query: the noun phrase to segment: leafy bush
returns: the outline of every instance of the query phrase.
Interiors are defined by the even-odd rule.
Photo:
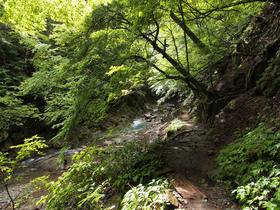
[[[270,176],[264,176],[259,179],[255,182],[252,182],[244,186],[241,186],[237,187],[237,189],[232,192],[236,194],[236,198],[245,203],[246,206],[251,206],[247,208],[249,209],[257,209],[260,207],[262,207],[270,209],[274,209],[280,206],[280,170],[275,168],[274,167],[269,175]]]
[[[256,209],[259,207],[269,207],[273,209],[272,207],[279,206],[279,193],[280,189],[279,184],[279,179],[280,171],[279,173],[280,164],[279,166],[280,154],[280,130],[276,127],[268,127],[268,125],[264,123],[260,123],[256,128],[248,132],[240,138],[235,141],[222,150],[219,157],[217,159],[221,172],[221,178],[225,179],[228,187],[231,188],[235,188],[234,185],[241,185],[233,191],[239,200],[252,208]],[[279,127],[279,125],[274,120],[274,124]]]
[[[10,158],[8,157],[8,153],[3,154],[5,153],[0,152],[0,183],[4,186],[12,204],[12,208],[15,209],[15,203],[14,199],[9,192],[8,185],[17,178],[14,177],[14,172],[16,168],[22,167],[24,167],[19,164],[19,161],[23,160],[23,159],[31,157],[31,153],[36,153],[42,155],[43,153],[39,150],[47,147],[44,140],[36,135],[30,138],[25,139],[23,144],[18,145],[10,147],[13,149],[20,149],[17,153],[17,155],[15,159]]]
[[[139,209],[165,209],[166,195],[164,190],[169,186],[168,180],[164,179],[154,179],[146,185],[140,184],[135,187],[134,187],[125,194],[123,199],[122,202],[122,209],[124,210]]]
[[[23,126],[27,118],[39,118],[39,114],[38,109],[31,105],[24,105],[22,100],[19,98],[17,98],[15,93],[9,93],[2,97],[0,95],[0,132],[8,132],[11,127],[16,126]]]
[[[153,153],[145,150],[145,145],[140,141],[135,140],[126,144],[122,147],[117,149],[110,147],[103,149],[96,146],[86,148],[86,149],[73,157],[73,165],[62,176],[57,182],[51,182],[46,186],[49,193],[41,202],[47,202],[48,208],[55,209],[65,209],[69,208],[80,209],[99,209],[104,208],[104,202],[109,191],[114,190],[112,191],[120,190],[124,192],[128,188],[128,184],[130,185],[144,183],[148,181],[155,170],[161,166],[161,163]]]
[[[19,34],[13,30],[7,25],[0,22],[0,89],[0,134],[7,133],[3,136],[8,136],[11,128],[17,126],[21,126],[25,123],[27,118],[38,118],[38,110],[30,105],[24,104],[23,100],[20,97],[19,91],[17,87],[24,79],[29,74],[32,69],[28,61],[28,57],[29,53],[19,42],[20,38]]]

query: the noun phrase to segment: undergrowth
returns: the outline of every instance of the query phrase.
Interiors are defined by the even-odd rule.
[[[166,195],[164,190],[169,187],[169,184],[167,179],[154,179],[146,185],[140,184],[135,187],[133,187],[126,193],[122,202],[122,210],[141,209],[165,209]]]
[[[61,177],[58,181],[46,183],[48,195],[39,202],[43,203],[46,202],[48,209],[109,209],[114,207],[107,205],[108,200],[116,194],[123,194],[130,189],[134,190],[146,184],[152,179],[154,172],[163,165],[156,155],[156,150],[157,146],[152,145],[154,149],[147,150],[145,145],[140,140],[134,140],[119,148],[108,147],[106,148],[100,148],[96,146],[88,147],[83,151],[73,157],[73,164]],[[149,197],[143,202],[143,198],[138,201],[144,205],[152,205],[156,203],[163,206],[157,201],[158,197],[156,195],[154,199]],[[155,181],[148,185],[145,189],[150,190],[151,185],[156,185],[160,188],[166,184],[160,181]],[[123,202],[124,206],[133,205],[128,199],[133,199],[128,192]],[[114,206],[120,208],[120,206]]]
[[[271,119],[270,122],[265,122],[259,123],[255,129],[249,130],[238,139],[230,144],[222,150],[217,160],[221,173],[220,178],[224,180],[228,187],[240,202],[244,203],[244,209],[255,209],[264,208],[273,209],[280,208],[280,163],[279,165],[280,157],[280,131],[279,129],[280,125],[279,120]]]

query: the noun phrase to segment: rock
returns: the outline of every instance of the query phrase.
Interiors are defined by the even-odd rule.
[[[150,113],[145,113],[147,114],[144,114],[145,119],[150,119],[154,116]]]
[[[115,140],[115,144],[121,144],[123,140],[121,139],[115,139],[114,142]]]
[[[154,172],[153,177],[159,177],[165,175],[165,174],[174,172],[173,169],[167,168],[165,168],[159,171]]]
[[[193,150],[191,148],[186,146],[187,147],[182,147],[183,150],[187,152],[189,152]]]
[[[206,131],[204,130],[200,130],[196,131],[196,134],[201,136],[202,135],[206,135]]]
[[[106,207],[107,205],[108,209],[119,209],[119,204],[121,203],[122,199],[122,194],[118,192],[116,192],[106,203]]]
[[[214,156],[215,155],[215,151],[213,150],[209,150],[208,152],[208,156]]]
[[[10,150],[10,146],[14,146],[13,145],[11,141],[7,141],[7,140],[3,142],[2,142],[0,146],[0,152],[6,152]]]
[[[60,169],[60,170],[64,169],[64,165],[62,164],[59,165],[59,159],[57,157],[54,157],[47,159],[40,163],[40,168],[44,170],[55,171]]]
[[[184,139],[180,139],[179,142],[182,143],[188,143],[192,141],[192,139],[190,138],[182,138]]]
[[[166,195],[169,203],[176,207],[180,206],[179,205],[179,203],[176,197],[174,196],[173,191],[174,190],[168,189],[166,190],[165,191]]]
[[[175,132],[174,131],[170,131],[170,129],[167,133],[167,137],[171,137],[175,135]]]
[[[238,209],[240,208],[236,205],[233,205],[229,208],[232,209]]]
[[[38,208],[37,208],[36,204],[29,204],[31,205],[26,205],[23,207],[19,207],[19,210],[31,210],[40,209]]]
[[[113,144],[113,142],[109,140],[107,140],[104,142],[104,146],[105,145],[109,146]]]

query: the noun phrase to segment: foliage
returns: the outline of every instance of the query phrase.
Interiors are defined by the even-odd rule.
[[[38,150],[47,147],[44,140],[36,135],[30,138],[25,139],[23,144],[12,146],[11,149],[20,149],[17,153],[15,160],[12,159],[7,157],[8,153],[3,154],[5,153],[0,152],[1,158],[1,163],[0,167],[1,171],[1,183],[9,181],[14,177],[12,177],[14,169],[19,166],[19,161],[23,160],[25,158],[30,157],[32,153],[42,154],[44,154]]]
[[[257,82],[256,89],[261,91],[265,96],[270,97],[276,94],[280,87],[279,85],[280,83],[280,74],[278,68],[279,70],[280,64],[280,60],[279,56],[280,50],[279,50],[275,53],[275,57],[274,57],[269,60],[269,64],[268,66],[263,73],[261,79]]]
[[[45,144],[45,140],[42,140],[42,138],[36,135],[30,138],[24,139],[24,143],[19,145],[9,147],[12,149],[20,149],[18,153],[17,154],[16,160],[22,160],[25,158],[30,158],[32,153],[36,153],[40,155],[41,155],[45,154],[43,153],[39,150],[48,146]]]
[[[123,191],[127,189],[128,184],[132,185],[147,182],[155,170],[161,166],[161,163],[153,153],[153,151],[145,151],[145,145],[140,141],[135,140],[127,143],[122,147],[117,149],[110,147],[103,149],[95,146],[86,148],[86,149],[73,157],[73,165],[62,176],[58,181],[47,184],[47,189],[49,193],[41,202],[47,202],[48,208],[57,209],[64,209],[69,207],[77,209],[95,208],[99,209],[104,208],[104,201],[106,193],[108,193],[108,189],[118,189]]]
[[[278,205],[278,200],[277,202],[279,187],[279,162],[280,158],[279,154],[280,142],[280,137],[279,122],[278,124],[272,119],[276,127],[270,127],[265,123],[261,123],[254,129],[250,131],[250,130],[240,138],[223,149],[217,159],[221,172],[221,178],[225,179],[228,187],[232,187],[237,184],[241,186],[233,192],[237,193],[236,197],[241,201],[253,208],[263,207],[267,207],[267,205]],[[278,184],[274,183],[278,182]]]
[[[160,75],[157,74],[149,79],[151,82],[150,81],[151,88],[156,94],[157,95],[161,97],[158,101],[159,105],[160,104],[171,98],[175,96],[179,96],[180,99],[182,99],[186,97],[186,96],[190,94],[190,92],[187,87],[185,83],[181,81],[164,79],[160,80],[159,77]]]
[[[185,124],[184,122],[177,118],[175,119],[174,119],[166,129],[166,131],[176,131],[183,127]]]
[[[6,25],[0,22],[0,38],[1,36],[0,43],[0,96],[4,96],[8,91],[14,90],[14,87],[18,85],[24,78],[26,69],[27,61],[24,60],[24,56],[25,52],[24,48],[19,45],[19,39],[20,39],[19,35]]]
[[[92,1],[75,0],[75,1],[66,0],[62,1],[58,0],[48,0],[44,1],[38,0],[27,1],[13,0],[5,0],[3,6],[5,11],[2,18],[2,21],[12,24],[17,28],[24,32],[33,33],[48,30],[48,21],[52,20],[56,22],[57,24],[61,23],[65,23],[71,26],[77,26],[77,23],[84,17],[83,15],[90,11],[90,6],[92,3]]]
[[[16,95],[11,93],[9,93],[2,97],[0,97],[0,132],[9,132],[10,128],[14,126],[20,126],[24,125],[26,119],[29,118],[37,118],[40,116],[38,112],[38,109],[31,105],[24,105],[22,100],[16,97]]]
[[[42,140],[42,138],[37,136],[32,137],[24,140],[24,144],[21,144],[16,146],[10,147],[13,149],[20,149],[17,153],[15,160],[9,157],[8,158],[8,153],[3,154],[5,153],[0,152],[0,180],[2,185],[5,186],[7,192],[11,200],[14,209],[15,205],[14,201],[8,190],[8,185],[16,178],[14,177],[13,177],[15,168],[24,167],[20,165],[19,161],[23,160],[25,158],[30,157],[32,153],[42,154],[44,154],[38,150],[41,149],[48,147],[45,143],[45,140]]]
[[[140,184],[134,187],[127,192],[126,193],[122,201],[122,208],[120,208],[124,210],[137,209],[165,209],[166,196],[165,189],[168,188],[169,184],[167,180],[161,179],[154,179],[147,184],[146,185]]]
[[[264,176],[254,182],[251,182],[244,186],[241,186],[237,187],[237,189],[232,192],[236,194],[236,198],[245,203],[245,206],[248,206],[247,209],[259,209],[259,207],[261,207],[269,209],[276,209],[280,207],[279,199],[280,197],[280,170],[275,168],[273,168],[270,172],[269,176]]]
[[[21,87],[22,93],[42,98],[47,104],[42,110],[46,122],[60,131],[54,139],[61,139],[70,141],[78,125],[84,124],[90,127],[102,127],[102,120],[107,117],[108,110],[116,104],[121,103],[124,96],[139,92],[139,87],[148,84],[165,99],[171,95],[183,91],[182,96],[191,89],[196,97],[209,100],[213,90],[208,90],[209,83],[215,76],[215,71],[205,67],[224,56],[226,51],[235,45],[235,41],[242,32],[243,25],[251,15],[259,11],[261,4],[249,1],[241,3],[228,0],[195,2],[173,1],[172,2],[148,0],[144,2],[134,0],[116,1],[85,1],[81,0],[49,1],[36,0],[30,1],[7,0],[2,3],[5,11],[1,20],[11,24],[20,31],[22,44],[26,46],[34,55],[32,61],[37,70],[32,77],[24,81]]]
[[[37,109],[33,106],[29,104],[25,104],[21,97],[21,96],[17,87],[26,77],[27,73],[28,75],[29,67],[28,58],[26,57],[28,53],[24,47],[19,45],[20,35],[13,30],[8,26],[0,22],[0,38],[1,36],[0,43],[0,133],[7,133],[8,136],[10,131],[12,127],[18,127],[24,125],[28,118],[39,118],[39,114]]]

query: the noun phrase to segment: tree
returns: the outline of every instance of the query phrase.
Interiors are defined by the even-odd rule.
[[[248,21],[248,17],[259,10],[259,4],[251,3],[254,1],[236,1],[228,0],[199,2],[179,0],[173,1],[147,0],[143,1],[129,0],[118,1],[112,0],[105,4],[99,3],[93,4],[91,13],[78,10],[81,18],[75,17],[74,20],[61,9],[54,8],[52,3],[50,6],[53,10],[47,8],[44,2],[38,3],[43,15],[41,31],[34,36],[26,35],[24,41],[35,54],[33,62],[38,70],[32,77],[24,82],[21,87],[25,94],[40,95],[47,103],[44,115],[47,122],[63,131],[58,136],[64,138],[76,132],[73,128],[80,124],[96,126],[106,117],[108,109],[121,98],[130,93],[142,84],[154,85],[158,80],[170,80],[184,82],[194,94],[197,100],[200,112],[205,114],[201,117],[204,121],[213,114],[212,109],[218,97],[212,84],[216,75],[215,62],[219,61],[234,46],[242,32],[244,26]],[[9,10],[3,20],[15,23],[13,14],[17,13]],[[28,31],[34,32],[34,26],[27,26],[31,22],[20,25]],[[7,2],[4,9],[15,8],[16,3],[9,6]],[[29,20],[27,13],[21,20]],[[46,27],[49,23],[53,27],[52,31]],[[30,10],[34,17],[39,14],[35,12]],[[71,8],[71,15],[76,10]],[[29,4],[37,3],[33,1]],[[47,25],[46,20],[50,20]],[[83,1],[79,1],[81,5]]]
[[[31,154],[36,153],[42,155],[43,153],[39,150],[47,147],[44,140],[38,136],[34,136],[32,137],[24,140],[24,144],[21,144],[16,146],[12,146],[11,149],[16,149],[14,148],[20,149],[15,159],[10,158],[8,157],[8,153],[3,154],[5,153],[0,152],[0,181],[3,186],[4,186],[7,193],[10,199],[12,204],[12,208],[15,209],[16,204],[13,197],[12,196],[9,191],[8,187],[11,182],[16,179],[14,176],[14,170],[17,168],[23,167],[20,163],[23,159],[32,157],[31,156]]]
[[[220,59],[225,51],[220,49],[234,46],[234,40],[240,32],[240,28],[236,27],[231,33],[219,35],[226,37],[222,39],[215,34],[216,29],[225,25],[230,25],[233,29],[239,18],[231,18],[232,13],[240,12],[243,19],[249,16],[244,13],[244,9],[250,8],[251,14],[255,12],[255,5],[251,6],[252,1],[221,1],[215,4],[215,1],[198,3],[179,0],[170,2],[162,1],[133,1],[112,1],[111,3],[97,7],[92,12],[91,20],[98,20],[96,21],[91,21],[87,33],[95,34],[100,31],[111,30],[123,30],[127,31],[127,36],[134,38],[134,43],[143,46],[138,48],[138,52],[127,48],[127,54],[119,59],[123,60],[122,65],[126,62],[131,63],[127,60],[133,59],[137,62],[144,62],[148,63],[150,67],[158,71],[168,79],[183,80],[193,92],[196,98],[203,101],[205,105],[209,104],[211,106],[217,98],[215,91],[211,85],[215,76],[215,71],[206,68]],[[211,22],[211,27],[204,27],[207,21]],[[169,68],[162,67],[161,62],[165,62]],[[204,112],[210,112],[211,116],[211,111],[206,105]],[[218,47],[221,54],[215,55]],[[205,57],[201,60],[193,57]],[[171,23],[176,26],[170,27]],[[102,16],[99,14],[107,14]],[[195,54],[191,52],[195,50]],[[204,120],[210,116],[206,116]],[[204,40],[208,41],[205,44]],[[123,68],[118,69],[123,71]],[[242,6],[247,4],[249,6]]]
[[[13,30],[7,25],[0,22],[0,67],[0,143],[4,142],[12,134],[12,129],[19,130],[20,126],[26,125],[27,119],[32,118],[38,118],[39,116],[38,110],[33,106],[29,104],[25,103],[21,96],[17,87],[28,75],[30,75],[33,69],[30,63],[28,56],[29,51],[19,44],[20,37],[18,33]]]

